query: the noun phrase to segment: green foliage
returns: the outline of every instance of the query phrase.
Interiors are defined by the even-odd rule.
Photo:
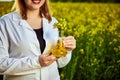
[[[12,2],[0,2],[0,16],[1,16],[11,11],[11,8],[13,4]]]
[[[120,80],[120,34],[120,4],[113,4],[93,3],[61,3],[57,2],[59,3],[50,3],[53,15],[55,17],[58,19],[59,23],[63,25],[62,29],[65,33],[64,32],[65,36],[69,35],[73,35],[76,38],[77,42],[77,46],[73,53],[72,59],[68,65],[62,69],[61,74],[61,80]],[[4,8],[2,6],[2,12],[0,12],[0,16],[8,12],[5,11],[11,9],[3,9],[7,7],[6,4]],[[1,3],[0,5],[0,11],[1,9]],[[61,19],[62,17],[63,21],[62,23]]]
[[[112,2],[116,3],[118,3],[116,2],[120,3],[120,0],[50,0],[53,2],[110,2],[114,3]]]
[[[77,47],[73,52],[73,54],[71,62],[64,68],[63,69],[61,73],[61,79],[64,80],[102,80],[100,79],[107,80],[116,80],[120,79],[119,74],[120,76],[120,71],[119,73],[120,67],[120,22],[120,8],[119,10],[120,5],[118,4],[110,4],[90,3],[92,4],[84,3],[51,3],[51,8],[53,12],[53,14],[58,20],[58,21],[62,18],[66,20],[67,22],[66,27],[61,27],[62,31],[63,29],[65,33],[65,35],[74,35],[77,41]],[[60,21],[61,24],[65,24],[63,22]]]

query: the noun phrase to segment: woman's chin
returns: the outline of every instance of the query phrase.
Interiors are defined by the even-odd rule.
[[[33,10],[39,10],[41,8],[37,6],[33,6]]]

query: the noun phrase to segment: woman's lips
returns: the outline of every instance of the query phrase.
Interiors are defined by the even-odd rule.
[[[40,0],[33,0],[31,1],[35,4],[39,4],[40,2]]]

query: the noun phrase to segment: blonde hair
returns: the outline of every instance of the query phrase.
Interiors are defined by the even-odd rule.
[[[12,8],[12,10],[18,10],[19,11],[22,18],[26,20],[27,18],[27,12],[26,14],[27,9],[26,11],[27,8],[26,8],[24,0],[15,0],[14,4]],[[45,0],[45,2],[40,8],[40,17],[44,17],[43,16],[49,21],[47,22],[51,22],[52,18],[51,17],[49,6],[49,4],[48,0]]]

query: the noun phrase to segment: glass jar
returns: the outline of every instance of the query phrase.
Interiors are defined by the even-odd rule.
[[[52,50],[52,55],[53,55],[58,58],[61,57],[65,57],[67,53],[67,51],[64,45],[62,38],[59,38],[57,41],[57,43],[53,49]]]

